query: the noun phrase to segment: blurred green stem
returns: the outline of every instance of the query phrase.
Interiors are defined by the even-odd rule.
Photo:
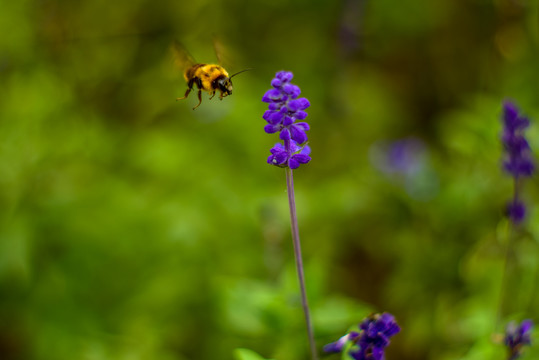
[[[291,169],[287,167],[286,169],[287,189],[291,220],[291,226],[296,266],[297,272],[301,293],[302,303],[307,329],[310,347],[313,360],[317,360],[316,343],[315,345],[314,335],[306,293],[305,281],[300,242],[295,203],[294,187],[293,178],[293,173]]]
[[[504,258],[501,283],[499,295],[498,306],[495,323],[495,332],[500,328],[504,312],[505,300],[504,302],[506,284],[508,280],[508,273],[509,259],[512,246],[513,232],[513,228],[514,226],[511,220],[509,218],[507,229],[507,239],[506,248],[504,254]],[[503,332],[503,328],[501,331]]]
[[[497,313],[495,321],[495,332],[499,329],[504,315],[505,300],[505,296],[508,279],[509,265],[511,253],[513,249],[513,245],[515,234],[515,225],[512,220],[510,216],[508,217],[507,234],[507,240],[505,249],[503,266],[499,297]],[[513,184],[514,189],[512,203],[514,204],[518,201],[519,187],[519,183],[518,178],[515,178]]]

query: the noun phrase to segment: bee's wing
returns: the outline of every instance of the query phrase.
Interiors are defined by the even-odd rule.
[[[171,46],[171,50],[173,55],[174,62],[174,66],[179,69],[183,72],[188,68],[194,66],[196,63],[194,59],[181,43],[176,40],[174,40]]]
[[[233,60],[231,55],[227,48],[223,44],[215,34],[213,37],[213,43],[216,56],[219,63],[219,64],[227,69],[230,68],[234,61]]]

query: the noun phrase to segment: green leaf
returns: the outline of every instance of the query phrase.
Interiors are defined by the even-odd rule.
[[[243,348],[239,348],[234,350],[234,358],[237,360],[271,360],[269,359],[265,359],[255,352],[251,350]]]

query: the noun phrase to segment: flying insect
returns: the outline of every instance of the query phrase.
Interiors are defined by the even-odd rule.
[[[183,97],[177,98],[176,100],[186,99],[196,84],[198,90],[197,94],[199,102],[193,109],[194,110],[199,107],[202,101],[202,91],[207,91],[210,95],[210,100],[214,97],[217,91],[219,91],[219,99],[222,100],[223,98],[232,94],[233,87],[231,79],[235,76],[251,69],[246,69],[238,72],[230,76],[223,66],[215,64],[211,64],[197,63],[193,58],[178,41],[174,41],[172,48],[174,54],[176,65],[184,70],[183,74],[188,87]],[[220,54],[216,51],[218,58]]]

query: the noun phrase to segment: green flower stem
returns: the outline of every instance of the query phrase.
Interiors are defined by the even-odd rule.
[[[507,232],[507,238],[505,246],[501,283],[500,288],[499,295],[497,312],[495,320],[495,326],[494,330],[496,331],[500,329],[504,315],[506,290],[509,274],[508,275],[510,258],[512,254],[515,240],[515,225],[510,217],[508,217]],[[514,177],[513,187],[514,187],[512,203],[516,203],[518,199],[519,189],[519,179]]]
[[[286,169],[287,189],[291,220],[291,226],[296,266],[297,272],[301,293],[302,303],[307,329],[310,347],[313,360],[318,360],[318,359],[314,337],[314,333],[310,315],[309,307],[307,299],[304,273],[300,242],[296,211],[293,178],[293,173],[291,169],[287,167]]]

